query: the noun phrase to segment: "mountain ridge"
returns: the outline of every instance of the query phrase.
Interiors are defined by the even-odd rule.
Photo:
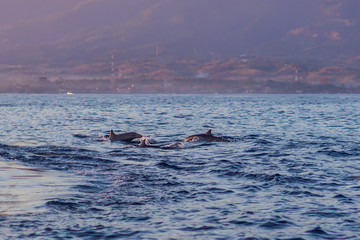
[[[64,0],[54,6],[41,0],[28,1],[16,0],[25,8],[31,9],[36,6],[41,9],[31,14],[25,11],[18,13],[27,15],[10,21],[0,17],[0,64],[19,63],[25,64],[49,62],[53,63],[82,62],[97,61],[115,52],[124,59],[136,57],[144,58],[158,54],[172,56],[188,56],[211,53],[226,56],[248,54],[281,57],[303,58],[346,59],[360,56],[360,31],[359,24],[360,14],[355,10],[360,8],[360,2],[355,0],[317,0],[293,1],[281,0],[271,1],[261,0],[225,1],[207,0],[185,1],[161,0],[136,0],[132,1],[118,0]],[[5,0],[1,4],[9,4],[10,0]]]

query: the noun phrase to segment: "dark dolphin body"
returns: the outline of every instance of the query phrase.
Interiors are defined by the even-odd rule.
[[[121,134],[115,134],[112,129],[110,132],[109,140],[114,141],[127,141],[129,142],[136,138],[140,138],[143,136],[139,134],[134,132],[129,132]]]
[[[217,137],[212,134],[210,129],[204,134],[198,134],[190,136],[183,140],[185,141],[184,142],[204,141],[211,141],[224,142],[228,142],[230,141],[226,139],[221,137]]]

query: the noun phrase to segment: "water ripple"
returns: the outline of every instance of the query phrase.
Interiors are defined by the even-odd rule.
[[[360,185],[359,164],[360,144],[359,119],[360,98],[356,95],[285,95],[109,95],[74,95],[70,97],[61,95],[2,95],[0,107],[2,111],[0,133],[2,140],[0,144],[0,232],[8,239],[121,239],[354,239],[358,239],[360,219],[359,208]],[[231,142],[203,142],[185,143],[185,147],[172,149],[152,148],[138,148],[139,140],[128,143],[108,141],[108,135],[111,128],[119,132],[135,131],[154,140],[158,146],[165,146],[175,142],[181,142],[189,135],[206,132],[211,127],[215,136],[226,136]]]

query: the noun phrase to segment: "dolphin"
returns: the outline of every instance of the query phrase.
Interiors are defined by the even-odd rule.
[[[155,148],[168,149],[183,148],[185,147],[183,143],[179,142],[172,143],[164,146],[152,145],[150,142],[149,138],[143,137],[142,137],[139,145],[138,146],[138,147],[143,148]]]
[[[114,141],[127,141],[129,142],[136,138],[140,138],[143,136],[139,134],[134,132],[129,132],[121,134],[115,134],[111,128],[109,139],[109,140]]]
[[[149,147],[156,148],[160,148],[160,146],[155,145],[151,145],[149,139],[145,138],[147,137],[142,137],[140,142],[139,147],[144,148]]]
[[[184,139],[184,142],[204,141],[211,141],[224,142],[228,142],[230,141],[226,139],[221,137],[217,137],[212,134],[210,129],[204,134],[198,134],[190,136]]]

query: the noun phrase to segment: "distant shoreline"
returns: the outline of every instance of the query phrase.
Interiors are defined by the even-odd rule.
[[[337,93],[74,93],[71,95],[250,95],[269,95],[267,96],[276,95],[328,95],[360,95],[360,93],[347,93],[339,92]],[[9,92],[7,93],[0,93],[0,95],[66,95],[68,94],[58,93],[17,93]]]

